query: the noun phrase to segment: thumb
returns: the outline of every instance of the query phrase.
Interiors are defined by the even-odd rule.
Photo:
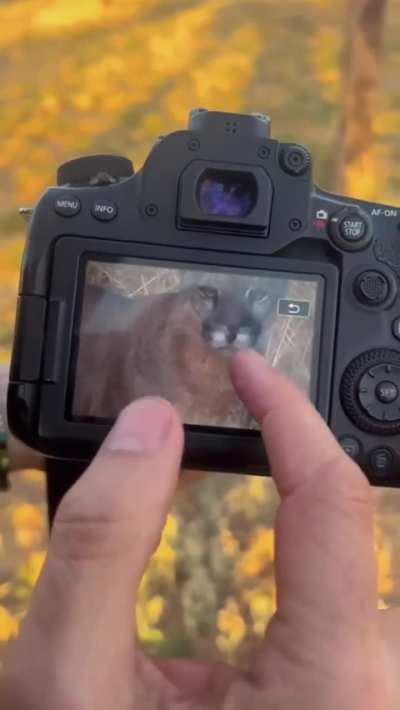
[[[101,686],[114,670],[117,674],[122,652],[132,647],[134,640],[132,624],[135,596],[144,568],[160,537],[176,486],[183,446],[183,431],[178,416],[172,406],[163,400],[150,398],[137,401],[124,410],[87,471],[65,496],[56,515],[49,547],[48,558],[32,599],[31,609],[24,625],[19,643],[28,652],[30,666],[46,665],[50,658],[62,662],[64,678],[69,673],[72,682],[78,687],[77,677],[89,688],[93,682]],[[47,650],[38,655],[33,648],[33,644]],[[39,675],[46,669],[37,667]]]
[[[94,567],[109,579],[110,573],[121,574],[126,583],[137,585],[150,555],[158,544],[168,510],[176,488],[183,447],[183,431],[178,416],[172,406],[162,399],[147,398],[135,402],[123,410],[96,457],[83,476],[71,489],[64,498],[55,519],[50,548],[49,564],[53,558],[79,563],[92,574]]]

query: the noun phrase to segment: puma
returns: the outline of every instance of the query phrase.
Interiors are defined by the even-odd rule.
[[[229,357],[234,349],[254,346],[261,332],[260,317],[257,319],[257,304],[260,311],[266,294],[250,293],[244,302],[228,292],[221,292],[207,285],[186,287],[177,292],[131,298],[125,297],[94,285],[86,285],[84,299],[73,411],[76,416],[114,418],[127,403],[142,396],[162,396],[175,405],[186,423],[244,427],[251,426],[250,418],[234,392],[229,375]]]

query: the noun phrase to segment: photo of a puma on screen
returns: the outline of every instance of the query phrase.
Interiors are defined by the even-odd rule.
[[[161,396],[174,403],[186,423],[226,427],[255,428],[256,424],[247,413],[233,390],[229,373],[231,356],[240,349],[253,348],[267,357],[276,329],[279,296],[287,297],[288,281],[268,279],[262,284],[259,278],[239,276],[233,277],[229,274],[159,269],[134,265],[124,265],[130,272],[129,294],[124,295],[110,286],[98,285],[96,278],[86,281],[80,328],[73,408],[74,416],[114,419],[127,403],[142,396]],[[277,324],[283,334],[284,318]],[[308,330],[312,329],[312,321],[308,319]],[[141,280],[137,281],[132,277],[141,275]]]

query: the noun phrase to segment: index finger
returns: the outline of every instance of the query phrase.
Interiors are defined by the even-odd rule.
[[[236,390],[247,407],[260,423],[274,478],[282,498],[276,521],[276,575],[278,610],[275,626],[283,619],[285,631],[306,652],[318,653],[322,638],[329,638],[335,653],[340,655],[350,638],[358,644],[365,643],[366,631],[376,615],[377,601],[377,580],[373,541],[373,510],[371,490],[366,478],[356,464],[345,454],[329,429],[306,396],[274,369],[268,367],[262,357],[252,352],[241,352],[232,362],[232,377]]]
[[[348,466],[348,474],[365,484],[360,470],[348,458],[316,409],[301,391],[277,370],[268,366],[263,358],[254,351],[242,351],[232,360],[232,378],[235,388],[245,405],[260,424],[273,475],[281,496],[285,497],[320,471],[331,465]]]

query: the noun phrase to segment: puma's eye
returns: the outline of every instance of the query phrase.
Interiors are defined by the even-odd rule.
[[[246,293],[246,299],[252,304],[260,305],[265,303],[269,300],[269,296],[267,292],[261,289],[257,289],[249,288]]]
[[[202,299],[206,302],[207,306],[211,309],[215,308],[218,302],[218,293],[217,289],[212,287],[206,286],[199,286],[198,290]]]

